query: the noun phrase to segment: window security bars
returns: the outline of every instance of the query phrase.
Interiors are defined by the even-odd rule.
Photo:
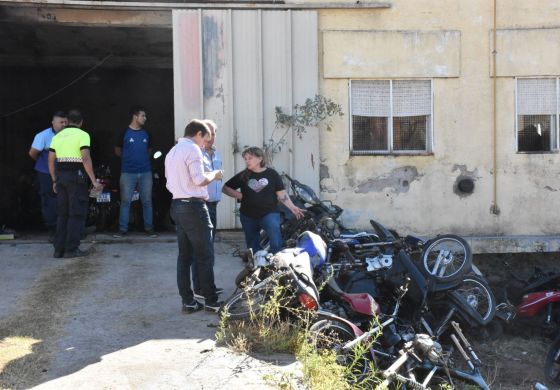
[[[433,109],[432,86],[431,80],[350,80],[351,131],[351,154],[358,155],[383,154],[417,154],[432,152],[432,113]]]
[[[516,139],[518,152],[548,152],[558,150],[558,142],[559,96],[559,78],[518,78],[516,84]]]

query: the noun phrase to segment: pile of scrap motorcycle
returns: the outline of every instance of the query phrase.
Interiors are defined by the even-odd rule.
[[[370,220],[373,230],[358,232],[347,229],[340,222],[341,208],[327,201],[321,201],[310,187],[284,175],[284,179],[291,190],[293,201],[307,211],[302,219],[290,218],[291,213],[283,212],[282,232],[287,248],[275,254],[264,251],[246,253],[247,266],[236,278],[237,290],[224,304],[221,310],[225,321],[249,320],[265,314],[263,308],[272,300],[281,305],[286,317],[296,312],[308,312],[312,319],[308,332],[310,344],[317,350],[334,351],[337,363],[349,367],[348,381],[354,384],[371,377],[371,370],[387,388],[427,389],[431,386],[450,386],[454,388],[460,384],[490,389],[481,373],[482,363],[464,333],[477,334],[496,317],[509,326],[519,323],[523,326],[531,325],[552,336],[559,333],[560,315],[560,273],[536,271],[535,277],[523,281],[510,271],[512,281],[518,282],[523,286],[514,288],[515,298],[505,295],[503,303],[498,304],[485,277],[472,262],[472,252],[467,242],[459,236],[447,233],[425,241],[412,236],[401,237],[374,220]],[[544,362],[547,380],[560,384],[560,336],[555,339]],[[261,242],[263,248],[267,248],[267,237],[263,231]],[[503,292],[512,291],[505,286]]]

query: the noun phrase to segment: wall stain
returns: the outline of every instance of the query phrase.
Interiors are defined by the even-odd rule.
[[[554,192],[558,191],[558,189],[555,189],[547,185],[547,186],[544,187],[544,189]]]
[[[221,30],[216,20],[210,16],[204,16],[203,19],[202,33],[203,39],[203,94],[205,98],[212,97],[215,89],[215,83],[220,81],[220,71],[224,64],[221,58],[222,50],[223,50],[220,44],[223,40],[221,36]]]
[[[394,192],[399,193],[408,192],[410,188],[411,183],[416,180],[419,180],[423,175],[418,173],[418,169],[413,166],[405,166],[403,167],[397,168],[384,175],[369,179],[366,181],[355,186],[354,191],[356,193],[361,193],[380,192],[387,188],[391,188]]]
[[[325,164],[320,164],[320,170],[319,172],[320,176],[320,180],[328,178],[330,178],[330,175],[328,166]]]

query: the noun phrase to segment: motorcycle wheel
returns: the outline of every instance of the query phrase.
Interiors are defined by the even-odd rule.
[[[560,384],[560,334],[552,343],[547,355],[545,362],[545,373],[546,379],[555,384]]]
[[[464,277],[460,285],[453,290],[460,294],[471,307],[479,313],[482,319],[481,325],[487,325],[493,319],[496,308],[496,303],[495,298],[490,288],[485,279],[473,274]]]
[[[249,288],[234,295],[229,298],[220,309],[220,317],[229,320],[241,320],[253,317],[261,312],[265,306],[275,295],[275,288],[278,284],[278,277],[272,277],[265,283],[261,284],[255,288]]]
[[[347,374],[347,379],[349,383],[356,383],[361,381],[367,374],[369,370],[369,360],[366,355],[356,356],[355,351],[350,351],[346,352],[342,351],[342,346],[349,341],[354,340],[356,337],[351,328],[343,322],[329,319],[325,319],[315,322],[309,329],[309,340],[314,350],[318,352],[325,352],[334,351],[336,355],[336,362],[340,365],[351,369]]]
[[[427,242],[426,247],[423,251],[421,257],[422,266],[420,268],[421,272],[427,277],[434,278],[439,282],[451,282],[460,280],[467,273],[471,270],[472,262],[472,252],[470,247],[464,239],[456,235],[445,234]]]

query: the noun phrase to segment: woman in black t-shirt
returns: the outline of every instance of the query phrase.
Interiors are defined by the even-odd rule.
[[[275,253],[283,247],[283,243],[280,226],[280,215],[277,210],[278,201],[282,202],[299,220],[303,215],[303,211],[294,205],[287,194],[280,176],[274,169],[265,167],[263,151],[257,147],[250,147],[241,153],[247,168],[234,176],[223,185],[222,193],[241,201],[240,214],[240,219],[245,235],[247,247],[255,252],[261,249],[260,242],[260,233],[261,229],[265,230],[270,240],[270,252]]]

